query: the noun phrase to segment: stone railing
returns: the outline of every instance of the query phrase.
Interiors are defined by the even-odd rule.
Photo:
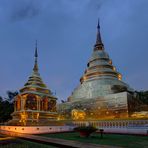
[[[102,128],[120,128],[135,127],[144,127],[148,126],[148,120],[146,119],[142,119],[144,120],[108,120],[92,121],[73,121],[73,124],[76,126],[83,126],[90,125]]]

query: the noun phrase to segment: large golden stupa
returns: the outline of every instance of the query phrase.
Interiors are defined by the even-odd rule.
[[[100,32],[100,26],[98,22],[97,31],[97,35],[96,42],[93,49],[93,52],[89,61],[87,65],[87,69],[86,69],[84,74],[81,78],[80,80],[80,84],[75,88],[71,95],[68,99],[67,102],[63,103],[58,106],[58,111],[60,115],[59,118],[65,120],[65,119],[82,120],[90,120],[107,119],[126,118],[131,117],[133,113],[139,110],[138,107],[138,102],[134,96],[134,90],[127,84],[122,81],[122,77],[120,73],[116,70],[115,66],[113,66],[112,61],[109,57],[109,56],[105,50],[101,37]]]
[[[38,57],[37,46],[36,44],[35,55],[35,62],[32,74],[29,78],[27,82],[24,86],[24,87],[20,89],[20,93],[15,97],[14,102],[14,111],[12,114],[12,121],[11,119],[8,123],[8,125],[52,125],[52,122],[54,125],[57,123],[53,122],[57,119],[56,102],[57,98],[56,98],[43,82],[38,70]]]

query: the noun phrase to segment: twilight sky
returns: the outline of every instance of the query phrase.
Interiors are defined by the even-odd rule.
[[[57,93],[57,98],[65,100],[69,96],[75,87],[79,84],[79,80],[85,69],[89,58],[92,52],[96,37],[96,29],[98,17],[100,18],[101,32],[103,43],[104,41],[105,48],[117,69],[123,76],[123,81],[127,82],[132,88],[139,90],[148,90],[148,0],[69,0],[0,0],[0,95],[5,96],[5,92],[8,90],[17,90],[23,87],[24,83],[26,82],[32,71],[34,60],[33,55],[34,57],[35,40],[38,39],[39,64],[39,68],[41,76],[46,84],[52,91]]]

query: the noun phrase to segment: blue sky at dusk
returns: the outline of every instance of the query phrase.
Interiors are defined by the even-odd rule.
[[[42,79],[52,91],[57,93],[57,98],[65,100],[79,83],[79,79],[83,74],[89,58],[90,58],[95,43],[98,17],[100,18],[101,34],[105,49],[109,55],[117,69],[123,76],[123,80],[136,90],[148,90],[148,0],[0,0],[0,95],[4,96],[7,90],[18,90],[23,87],[24,84],[28,79],[31,74],[34,63],[34,58],[35,40],[38,40],[39,64],[39,69]]]

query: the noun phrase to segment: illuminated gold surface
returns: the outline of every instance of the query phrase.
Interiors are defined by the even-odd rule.
[[[75,120],[84,120],[86,116],[86,115],[85,111],[76,109],[73,109],[71,112],[72,119]]]
[[[56,102],[57,98],[55,96],[54,97],[52,93],[46,86],[43,82],[38,71],[37,56],[37,54],[36,55],[35,53],[35,62],[32,75],[29,78],[27,82],[28,83],[25,83],[24,87],[20,89],[20,93],[14,98],[14,111],[12,114],[13,119],[8,122],[9,125],[45,125],[49,124],[50,120],[52,119],[53,121],[57,119],[58,113],[57,115]],[[36,52],[37,53],[37,49],[36,48]]]
[[[142,111],[138,112],[134,112],[131,116],[133,118],[148,118],[148,111]]]
[[[80,120],[97,120],[112,119],[112,120],[116,119],[131,118],[143,116],[145,115],[132,114],[136,112],[140,111],[138,99],[136,98],[134,94],[134,90],[127,84],[122,81],[122,75],[117,71],[110,58],[108,54],[105,50],[104,45],[101,39],[100,28],[99,26],[97,33],[96,43],[94,46],[92,54],[87,64],[87,68],[85,70],[83,75],[80,79],[80,83],[73,91],[70,96],[69,98],[68,96],[67,102],[63,103],[58,106],[58,111],[61,117],[65,119]],[[81,110],[80,114],[77,110]]]
[[[20,121],[18,121],[24,124],[22,125],[26,125],[27,117],[28,119],[28,114],[24,111],[25,112],[21,112],[20,115]]]
[[[13,137],[2,137],[1,139],[0,137],[0,141],[5,140],[16,139]]]

